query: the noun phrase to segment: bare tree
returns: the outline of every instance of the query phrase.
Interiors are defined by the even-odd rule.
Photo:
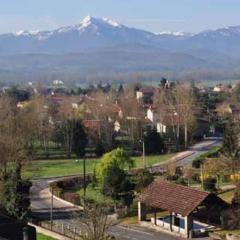
[[[174,106],[176,110],[176,113],[179,117],[179,121],[183,121],[184,127],[184,136],[185,148],[187,148],[189,139],[188,138],[189,132],[195,121],[194,108],[196,109],[195,107],[194,96],[193,98],[192,92],[189,86],[185,85],[178,85],[173,89],[173,93]]]
[[[105,240],[116,239],[108,234],[111,227],[114,224],[112,220],[110,220],[106,212],[103,207],[95,205],[89,206],[91,205],[86,205],[82,213],[79,214],[78,217],[79,222],[83,230],[81,236],[79,237],[83,240]]]
[[[4,96],[0,98],[0,155],[0,159],[1,173],[3,177],[7,173],[9,169],[11,169],[16,165],[21,168],[22,164],[26,160],[27,156],[26,141],[27,141],[24,137],[24,132],[25,132],[23,120],[22,116],[16,106],[16,103],[10,98]]]

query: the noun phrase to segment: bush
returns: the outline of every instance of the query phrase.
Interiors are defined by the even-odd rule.
[[[186,186],[188,185],[185,179],[181,177],[179,178],[174,182],[177,184],[183,185]]]
[[[195,159],[192,163],[192,167],[196,168],[200,168],[201,164],[203,164],[204,160],[207,158],[213,158],[218,157],[219,151],[222,149],[219,147],[215,147],[213,148],[207,152],[201,155]]]
[[[80,205],[80,198],[79,194],[67,192],[65,192],[65,194],[64,192],[62,196],[63,198],[63,199],[75,205]]]
[[[216,185],[217,181],[215,178],[210,177],[206,179],[205,179],[203,183],[204,190],[211,192],[212,192],[216,193],[217,191]]]
[[[160,134],[155,131],[150,131],[152,132],[148,132],[146,137],[144,138],[145,144],[145,149],[147,154],[160,154],[164,152],[165,151],[165,147],[164,142]]]
[[[106,152],[102,142],[99,140],[96,147],[95,152],[96,156],[98,157],[102,157],[102,155]]]
[[[240,209],[233,209],[235,208],[225,211],[222,215],[222,227],[227,230],[233,230],[240,229]]]
[[[137,175],[135,181],[136,184],[135,189],[138,192],[140,192],[150,184],[153,182],[154,178],[153,176],[148,170],[144,170],[144,171]]]
[[[239,183],[236,188],[234,194],[234,198],[233,196],[232,202],[233,206],[240,207],[240,183]]]

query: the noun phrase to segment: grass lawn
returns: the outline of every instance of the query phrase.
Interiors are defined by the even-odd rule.
[[[100,204],[105,204],[109,205],[114,204],[114,200],[110,197],[107,197],[102,194],[99,189],[100,188],[94,188],[90,186],[89,186],[86,191],[86,198],[90,200],[94,200],[96,202]],[[79,192],[80,196],[83,196],[83,190],[82,188]]]
[[[221,194],[219,194],[219,197],[223,199],[225,201],[229,203],[231,203],[234,195],[234,190],[230,190],[230,191],[225,192]]]
[[[65,160],[60,159],[58,160],[40,160],[34,161],[30,163],[25,167],[24,172],[24,177],[30,178],[37,177],[63,176],[71,175],[80,174],[83,172],[83,161],[81,160],[77,162],[76,159],[69,159]],[[167,160],[171,158],[174,154],[163,154],[165,155],[153,156],[146,156],[146,161],[148,166],[151,166],[157,163],[159,163]],[[86,162],[86,171],[89,172],[93,172],[94,169],[99,161],[99,159],[87,159]],[[135,162],[135,167],[141,167],[143,166],[143,162],[142,157],[133,157],[133,158]]]
[[[37,236],[37,240],[57,240],[51,237],[47,236],[46,236],[42,234],[38,233]]]
[[[155,164],[163,162],[167,160],[168,160],[174,156],[174,154],[162,154],[164,155],[148,156],[145,157],[147,166],[151,166]],[[135,163],[135,167],[138,168],[143,167],[143,160],[141,156],[139,157],[133,157]]]

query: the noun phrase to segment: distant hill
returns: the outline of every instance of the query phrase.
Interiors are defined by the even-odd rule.
[[[99,73],[114,72],[118,73],[139,71],[143,72],[154,71],[170,72],[197,71],[223,71],[238,70],[240,61],[240,26],[225,28],[216,30],[206,31],[197,34],[175,33],[161,33],[157,34],[125,26],[112,20],[104,18],[100,19],[88,16],[81,21],[79,25],[64,27],[51,31],[42,31],[38,32],[22,31],[15,33],[4,34],[0,35],[0,79],[6,80],[11,77],[17,78],[17,75],[27,78],[33,78],[46,73],[52,74],[57,77],[61,77],[62,73],[73,75],[87,75],[90,73]]]

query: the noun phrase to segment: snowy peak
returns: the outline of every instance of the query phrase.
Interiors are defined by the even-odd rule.
[[[80,23],[78,27],[79,30],[82,30],[88,28],[92,26],[93,27],[98,27],[98,28],[103,26],[108,27],[114,28],[118,28],[122,27],[122,25],[115,21],[111,19],[105,18],[107,17],[101,18],[95,18],[90,16],[86,16]]]
[[[177,32],[166,31],[160,32],[159,32],[155,34],[160,36],[162,35],[166,35],[178,37],[189,37],[193,35],[194,34],[183,32],[179,32],[181,31]]]
[[[240,36],[240,26],[229,26],[231,27],[222,28],[215,30],[208,30],[201,32],[198,34],[196,34],[198,35],[196,36],[201,35],[205,37],[227,37]]]
[[[103,21],[114,27],[118,27],[118,28],[123,26],[119,23],[113,20],[109,19],[105,17],[101,19],[103,20]]]
[[[41,31],[43,32],[37,31],[29,31],[21,30],[13,34],[18,37],[25,36],[33,36],[37,38],[39,40],[45,40],[49,37],[57,33],[65,33],[73,31],[78,31],[83,32],[88,29],[91,29],[96,31],[100,31],[102,27],[113,28],[121,28],[124,26],[119,23],[111,19],[105,17],[103,18],[95,18],[91,16],[86,16],[86,17],[82,19],[78,25],[68,26],[62,27],[58,29],[51,31]]]
[[[36,35],[40,32],[38,30],[34,31],[31,31],[21,30],[13,34],[16,36],[27,36]]]

